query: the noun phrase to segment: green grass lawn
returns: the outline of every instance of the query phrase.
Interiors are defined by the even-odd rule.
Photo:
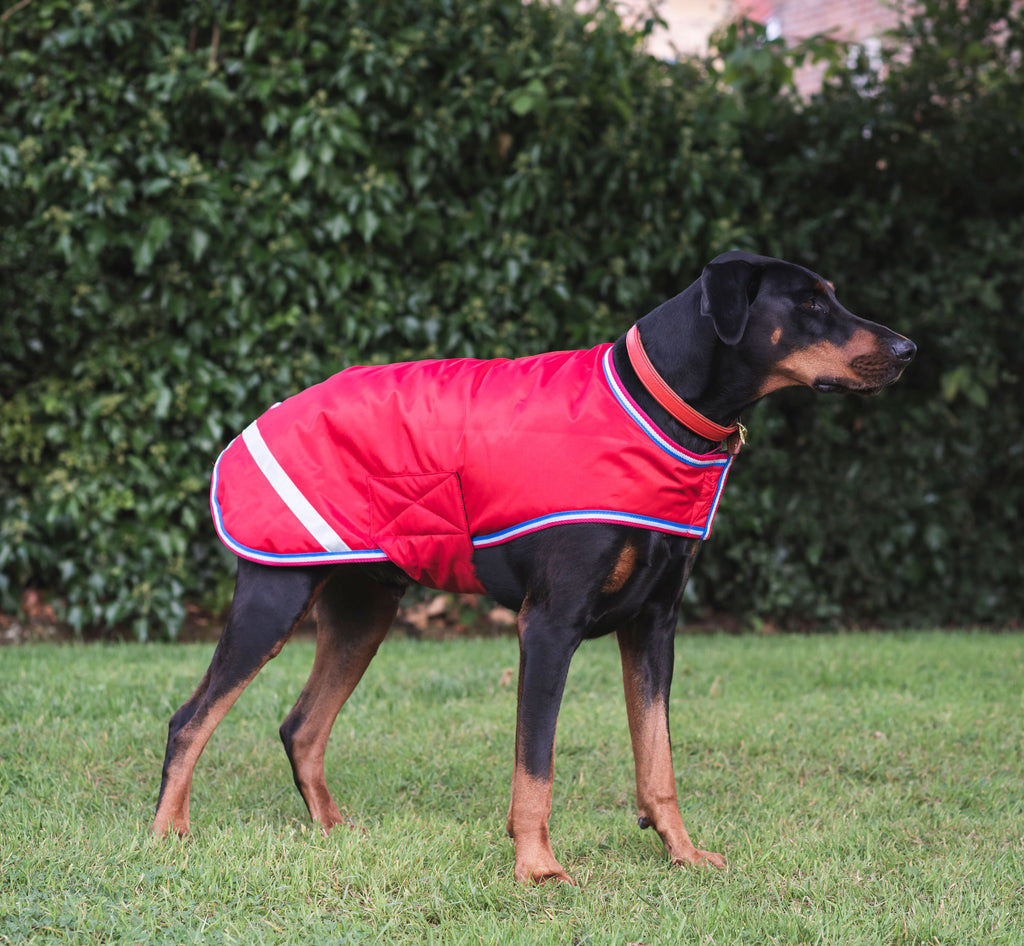
[[[506,669],[518,666],[515,638],[445,642],[388,641],[339,718],[329,748],[327,773],[338,802],[364,830],[337,830],[328,838],[310,827],[276,732],[312,665],[312,643],[294,642],[257,678],[215,734],[195,773],[191,840],[149,840],[168,718],[192,690],[212,654],[210,645],[29,646],[0,650],[0,943],[392,943],[1013,944],[1024,940],[1024,637],[964,633],[803,637],[679,638],[672,708],[675,762],[684,819],[697,845],[727,854],[729,872],[669,869],[656,836],[636,828],[632,766],[616,646],[609,639],[583,645],[574,662],[559,727],[552,832],[556,854],[581,886],[522,888],[512,880],[512,848],[504,834],[514,735],[515,683],[501,683]]]

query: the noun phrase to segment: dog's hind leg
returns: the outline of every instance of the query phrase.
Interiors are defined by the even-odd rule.
[[[198,759],[214,730],[248,684],[265,663],[278,653],[308,609],[330,572],[329,568],[270,567],[240,560],[234,596],[227,621],[209,667],[192,696],[173,716],[170,723],[158,805],[151,832],[159,836],[172,829],[181,835],[189,832],[189,798],[193,772]]]
[[[282,724],[280,734],[292,768],[294,780],[314,821],[319,822],[325,832],[345,821],[325,782],[324,758],[329,735],[339,711],[361,678],[393,621],[403,588],[381,584],[369,579],[363,571],[355,567],[337,570],[322,592],[316,604],[317,630],[316,655],[310,676],[298,700]]]

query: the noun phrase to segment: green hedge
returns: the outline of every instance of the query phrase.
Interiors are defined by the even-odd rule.
[[[226,441],[269,404],[351,363],[421,357],[510,355],[604,341],[694,277],[708,257],[733,245],[802,260],[830,275],[851,307],[908,333],[922,346],[918,362],[898,389],[873,402],[785,394],[751,413],[754,441],[742,459],[689,599],[691,613],[705,607],[784,623],[1006,621],[1020,615],[1022,599],[1010,514],[1020,506],[1019,382],[1014,354],[1020,310],[1020,17],[994,1],[953,29],[957,3],[943,0],[906,28],[910,48],[882,82],[860,67],[838,68],[824,95],[803,108],[788,86],[796,56],[747,27],[723,33],[717,60],[661,63],[641,53],[642,36],[603,6],[591,15],[519,0],[349,0],[284,10],[269,4],[37,1],[9,13],[0,28],[0,609],[13,609],[26,586],[53,592],[73,627],[130,624],[137,635],[176,633],[187,602],[224,603],[232,567],[209,527],[205,496],[211,463]],[[945,68],[949,56],[968,57],[959,70]]]

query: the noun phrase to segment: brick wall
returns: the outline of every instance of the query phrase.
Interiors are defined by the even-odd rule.
[[[762,22],[774,17],[783,37],[798,40],[823,32],[842,40],[854,41],[876,36],[897,23],[897,13],[879,0],[777,0],[773,3],[759,3],[759,13],[766,7],[770,8]]]
[[[671,59],[674,48],[684,53],[704,53],[707,48],[707,39],[712,30],[733,18],[744,15],[766,24],[784,38],[798,40],[823,32],[845,41],[859,41],[878,36],[897,22],[897,16],[884,0],[659,0],[658,9],[667,26],[658,30],[648,43],[648,52]],[[808,92],[820,85],[820,70],[808,69],[797,78],[801,90]],[[622,0],[627,18],[647,15],[649,0]]]
[[[676,50],[683,54],[704,54],[707,49],[708,36],[716,29],[728,21],[733,14],[734,0],[660,0],[657,5],[657,12],[667,25],[655,31],[647,45],[647,49],[651,54],[668,59],[674,58]],[[627,19],[647,15],[650,5],[649,0],[624,0],[618,5],[625,11]]]
[[[796,41],[821,33],[846,41],[866,44],[870,54],[872,42],[898,23],[898,14],[882,0],[749,0],[744,8],[742,1],[736,7],[769,27],[770,35]],[[803,67],[796,75],[797,86],[803,94],[809,95],[820,87],[825,66],[820,65]]]

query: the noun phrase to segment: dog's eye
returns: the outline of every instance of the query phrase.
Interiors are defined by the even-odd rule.
[[[802,309],[813,312],[825,312],[825,307],[821,302],[816,299],[810,299],[800,304]]]

